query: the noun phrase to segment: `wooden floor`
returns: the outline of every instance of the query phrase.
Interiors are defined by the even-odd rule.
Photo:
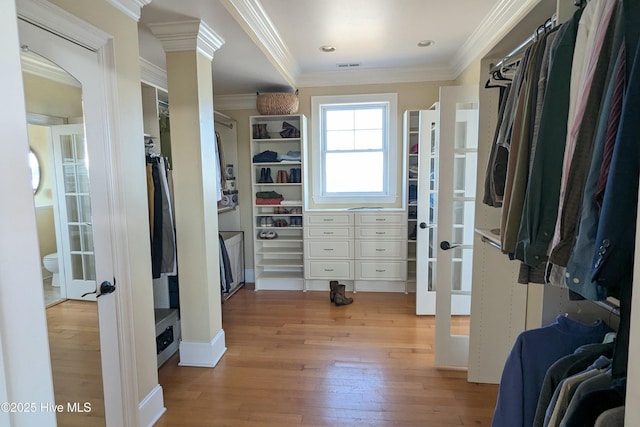
[[[88,427],[105,425],[103,391],[101,369],[97,307],[95,302],[75,301],[68,300],[61,303],[47,308],[47,317],[54,388],[55,403],[64,405],[65,411],[57,414],[58,427]],[[67,403],[79,402],[82,408],[85,402],[91,403],[91,412],[67,412]]]
[[[356,427],[379,426],[490,426],[498,386],[467,383],[465,371],[438,370],[433,367],[434,317],[415,316],[415,295],[370,293],[357,293],[353,305],[336,307],[328,302],[328,293],[263,291],[243,289],[223,305],[223,326],[228,350],[214,369],[177,366],[177,354],[158,371],[167,410],[156,425],[160,427],[179,426],[279,426],[352,426]],[[467,318],[457,318],[454,322],[462,329],[468,328]]]

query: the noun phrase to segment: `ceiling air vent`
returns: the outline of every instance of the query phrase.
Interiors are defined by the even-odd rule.
[[[337,68],[343,69],[360,67],[362,65],[359,63],[339,63],[338,65],[337,63]]]

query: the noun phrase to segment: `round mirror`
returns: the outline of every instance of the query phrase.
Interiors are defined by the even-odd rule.
[[[29,163],[31,170],[31,179],[33,191],[35,195],[40,187],[41,181],[41,174],[40,163],[38,158],[36,154],[30,149],[29,156]]]

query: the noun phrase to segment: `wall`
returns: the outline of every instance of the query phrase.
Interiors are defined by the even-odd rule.
[[[402,141],[402,115],[405,110],[429,108],[432,104],[438,101],[440,86],[452,85],[453,81],[441,81],[437,82],[427,82],[373,85],[299,88],[299,113],[308,117],[309,137],[312,120],[311,113],[311,96],[372,93],[398,93],[398,141]],[[238,125],[237,137],[238,141],[238,163],[235,169],[238,176],[239,201],[242,208],[240,222],[245,233],[245,246],[246,268],[251,270],[253,266],[252,223],[253,225],[252,212],[253,197],[250,177],[251,165],[251,154],[249,124],[249,116],[260,114],[255,110],[226,110],[222,112],[237,121]],[[399,151],[398,161],[404,161],[401,151]],[[401,142],[398,149],[402,148]],[[309,141],[310,145],[314,141]]]
[[[97,0],[89,2],[80,2],[73,0],[51,0],[55,4],[100,29],[112,35],[115,49],[115,71],[117,75],[116,96],[118,102],[114,112],[117,125],[115,141],[123,141],[117,148],[117,159],[121,174],[120,179],[127,184],[121,188],[121,200],[124,206],[123,218],[127,242],[127,250],[130,255],[129,276],[132,295],[133,318],[139,401],[148,395],[158,384],[155,341],[155,328],[150,257],[139,254],[150,254],[149,229],[143,136],[143,124],[140,88],[140,69],[136,22],[110,5],[106,0]]]

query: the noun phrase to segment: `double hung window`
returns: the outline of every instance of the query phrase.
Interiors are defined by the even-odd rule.
[[[369,95],[353,95],[312,97],[313,127],[313,194],[314,202],[320,204],[333,204],[355,203],[364,206],[396,202],[398,168],[397,161],[397,94],[371,94]]]

